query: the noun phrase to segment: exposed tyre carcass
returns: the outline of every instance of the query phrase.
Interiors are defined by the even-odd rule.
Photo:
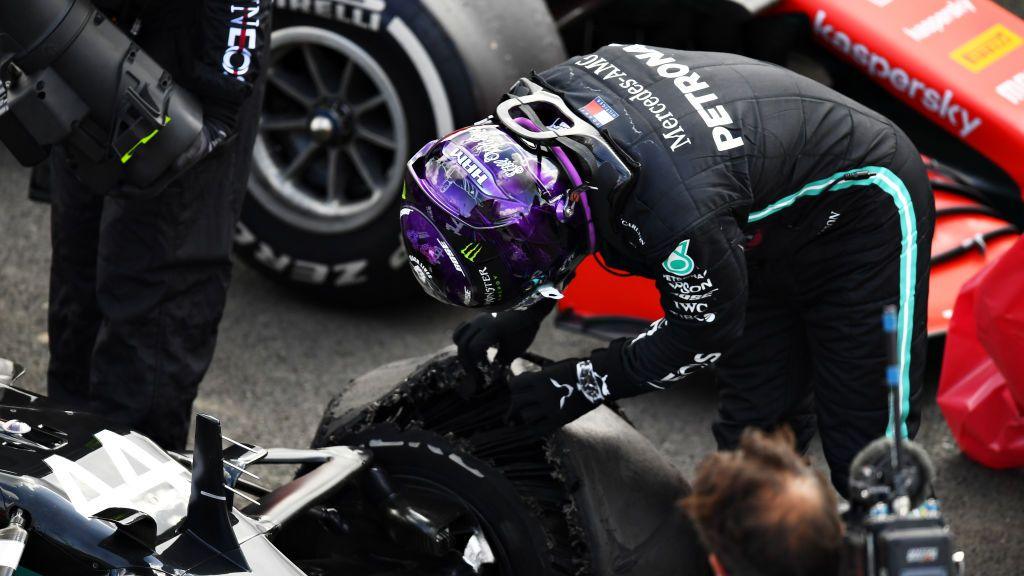
[[[391,472],[405,494],[431,493],[470,509],[494,559],[481,568],[481,574],[689,575],[707,573],[702,549],[677,503],[690,489],[677,470],[625,420],[611,409],[601,408],[570,424],[549,440],[530,438],[503,424],[508,390],[497,382],[467,400],[456,391],[466,374],[451,353],[390,364],[359,378],[329,405],[312,445],[346,444],[367,446]]]

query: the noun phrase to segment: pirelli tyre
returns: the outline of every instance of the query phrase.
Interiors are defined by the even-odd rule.
[[[386,469],[403,495],[415,501],[430,496],[466,513],[456,524],[462,530],[457,549],[475,535],[476,542],[465,550],[486,548],[488,554],[476,554],[475,573],[487,576],[558,575],[631,576],[702,576],[709,574],[697,536],[676,504],[690,489],[679,473],[650,443],[613,410],[603,406],[571,424],[551,438],[536,438],[502,424],[508,401],[507,387],[497,378],[472,394],[467,393],[468,378],[451,349],[440,354],[391,363],[360,377],[327,406],[312,446],[355,445],[371,450],[374,462]],[[409,567],[409,574],[419,574],[423,566]]]
[[[480,3],[457,0],[276,0],[266,102],[256,146],[248,197],[237,226],[236,249],[243,259],[274,278],[343,301],[346,296],[365,296],[379,300],[402,295],[413,285],[399,241],[397,211],[405,160],[425,142],[486,115],[506,88],[521,74],[554,64],[564,58],[564,48],[543,0]]]

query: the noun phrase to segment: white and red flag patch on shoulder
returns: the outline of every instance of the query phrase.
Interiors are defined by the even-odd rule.
[[[578,110],[593,124],[598,128],[602,127],[612,121],[620,115],[600,97],[596,97],[590,102]]]

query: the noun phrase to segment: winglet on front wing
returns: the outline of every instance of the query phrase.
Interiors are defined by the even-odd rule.
[[[231,524],[230,503],[224,483],[224,472],[221,424],[215,417],[200,413],[196,418],[195,441],[193,460],[191,491],[187,515],[183,525],[183,532],[192,536],[244,571],[250,571]]]

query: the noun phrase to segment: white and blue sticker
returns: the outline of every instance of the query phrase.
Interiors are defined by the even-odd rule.
[[[617,118],[620,115],[600,97],[595,97],[591,102],[578,109],[586,118],[592,124],[596,127],[600,128]]]

